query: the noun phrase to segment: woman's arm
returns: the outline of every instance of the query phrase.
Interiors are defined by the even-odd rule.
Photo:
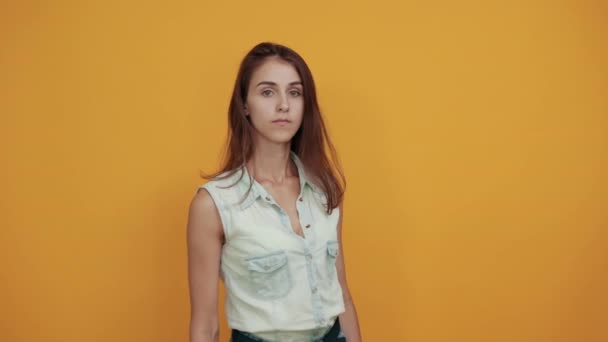
[[[344,259],[344,255],[342,243],[342,229],[343,207],[341,203],[340,208],[340,216],[338,224],[338,235],[340,250],[336,263],[338,278],[342,288],[345,307],[345,312],[340,315],[339,317],[341,328],[346,336],[348,342],[358,342],[362,341],[357,314],[354,301],[349,291],[346,274]]]
[[[190,203],[187,231],[188,263],[188,269],[191,313],[189,334],[191,342],[219,342],[218,298],[219,269],[221,250],[223,239],[223,228],[217,209],[210,195],[206,190],[199,190]]]

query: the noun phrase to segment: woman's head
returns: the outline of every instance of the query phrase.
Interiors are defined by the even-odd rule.
[[[292,64],[276,56],[266,58],[253,71],[247,86],[244,102],[245,115],[253,127],[253,146],[259,146],[263,141],[278,144],[288,144],[299,129],[303,119],[304,105],[303,85],[300,76]]]
[[[302,138],[302,134],[318,132],[322,123],[313,76],[305,61],[298,53],[286,46],[265,42],[257,45],[248,52],[241,62],[234,87],[229,109],[229,123],[233,133],[242,137],[243,152],[247,161],[251,156],[255,147],[256,135],[260,134],[264,138],[273,138],[273,133],[277,135],[278,141],[290,135],[292,149],[296,152]],[[283,116],[287,117],[291,121],[287,128],[275,125],[264,125]],[[267,84],[257,85],[266,81],[282,81],[282,84],[271,85]],[[272,96],[262,99],[261,97],[272,93]],[[294,88],[300,94],[295,96]],[[284,103],[279,103],[283,96]],[[288,110],[288,114],[280,112]],[[290,85],[291,81],[298,84]],[[278,127],[282,129],[272,129]]]
[[[328,198],[328,212],[339,205],[342,198],[345,184],[341,185],[336,176],[336,170],[344,184],[344,177],[339,165],[336,152],[329,138],[317,100],[315,85],[311,71],[302,57],[289,47],[265,41],[253,47],[242,60],[235,82],[228,112],[229,129],[224,164],[220,171],[204,178],[213,178],[224,172],[238,169],[252,157],[257,143],[264,140],[271,143],[286,143],[298,156],[304,165],[311,180],[324,190]],[[326,144],[333,158],[333,164],[327,157],[325,151]],[[275,120],[288,120],[281,124]]]

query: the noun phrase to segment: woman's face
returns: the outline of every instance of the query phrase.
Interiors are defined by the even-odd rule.
[[[246,101],[246,111],[257,133],[257,137],[273,143],[286,143],[290,141],[300,127],[302,121],[304,106],[303,90],[300,78],[295,68],[287,62],[277,57],[270,57],[253,72],[248,89],[248,95]]]

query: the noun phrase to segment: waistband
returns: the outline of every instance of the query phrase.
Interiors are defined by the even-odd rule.
[[[323,342],[346,341],[343,337],[338,318],[336,318],[332,326],[318,329],[299,331],[274,331],[250,333],[233,329],[230,342],[310,342],[314,341]],[[341,337],[344,339],[337,339]]]

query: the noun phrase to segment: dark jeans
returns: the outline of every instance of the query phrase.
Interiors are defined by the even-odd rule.
[[[346,338],[341,332],[340,323],[337,317],[335,322],[331,329],[323,336],[320,342],[347,342]],[[263,342],[264,340],[255,337],[248,334],[235,329],[233,329],[231,337],[230,342]]]

